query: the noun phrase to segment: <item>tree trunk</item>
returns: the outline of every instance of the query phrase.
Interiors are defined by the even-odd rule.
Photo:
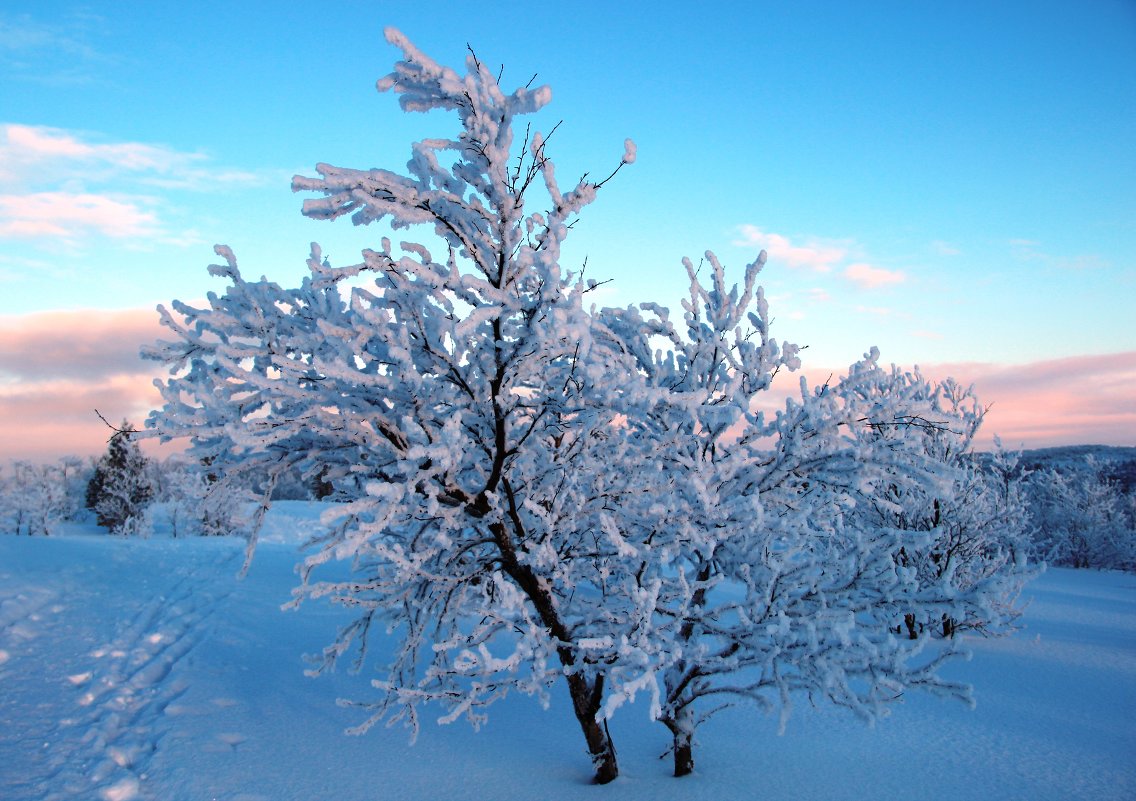
[[[602,678],[590,683],[580,673],[569,675],[567,679],[576,717],[584,734],[595,771],[594,781],[598,784],[606,784],[618,777],[618,767],[614,746],[604,725],[597,720],[602,698]]]
[[[692,705],[688,703],[679,709],[673,717],[665,717],[661,720],[673,734],[672,749],[674,765],[674,777],[680,777],[692,774],[694,769],[693,750],[694,719]]]
[[[534,607],[553,638],[558,641],[557,652],[561,665],[567,669],[567,680],[575,714],[583,732],[595,771],[594,781],[598,784],[606,784],[618,777],[618,769],[615,750],[605,726],[596,720],[603,700],[604,680],[602,675],[590,680],[576,663],[576,653],[569,644],[572,639],[557,610],[554,597],[535,575],[530,567],[518,561],[515,547],[506,527],[498,522],[490,525],[499,549],[503,568],[524,592]],[[519,534],[523,534],[523,528],[513,502],[511,488],[504,482],[508,492],[511,518]]]
[[[694,765],[692,747],[692,736],[688,733],[675,733],[673,741],[674,777],[681,777],[693,773]]]

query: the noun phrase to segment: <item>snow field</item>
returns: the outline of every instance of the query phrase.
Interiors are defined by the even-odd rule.
[[[699,731],[695,776],[680,780],[669,777],[670,761],[658,759],[669,740],[663,727],[647,720],[644,702],[621,710],[610,724],[621,762],[621,777],[607,788],[592,787],[588,762],[563,687],[554,687],[549,711],[520,695],[496,704],[480,734],[465,725],[425,726],[416,746],[408,745],[405,730],[377,728],[361,738],[342,734],[365,716],[364,711],[335,705],[335,698],[367,699],[369,675],[344,671],[307,679],[301,654],[318,652],[348,619],[341,610],[309,602],[295,612],[280,611],[295,584],[296,530],[311,529],[319,507],[283,504],[271,514],[268,533],[245,580],[236,577],[244,556],[243,542],[228,539],[136,540],[84,535],[49,538],[0,537],[0,800],[96,799],[100,801],[275,801],[405,799],[848,799],[1131,799],[1136,790],[1136,577],[1126,574],[1051,570],[1026,589],[1032,600],[1021,632],[1011,638],[970,641],[975,657],[948,670],[975,685],[978,708],[915,694],[872,729],[834,708],[812,708],[800,697],[784,737],[776,736],[777,721],[740,708],[716,717]]]

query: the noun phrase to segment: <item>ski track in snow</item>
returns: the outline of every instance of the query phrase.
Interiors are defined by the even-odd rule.
[[[0,758],[10,747],[16,752],[1,760],[24,768],[23,773],[9,776],[9,769],[0,765],[0,798],[57,801],[84,798],[125,801],[143,798],[147,766],[167,729],[163,713],[189,686],[178,674],[183,661],[210,635],[210,616],[229,593],[240,558],[237,548],[193,550],[194,559],[161,559],[147,577],[149,597],[123,596],[118,618],[100,621],[101,629],[91,632],[73,624],[68,610],[84,600],[77,581],[68,581],[83,569],[66,569],[51,587],[39,587],[6,597],[0,588],[0,686],[15,697],[0,702],[0,711],[20,698],[19,682],[53,685],[54,708],[45,711],[40,700],[35,711],[48,721],[47,729],[27,730],[33,722],[16,707],[2,717],[16,719],[15,731],[0,735]],[[19,670],[20,654],[34,655],[37,640],[78,637],[93,642],[80,663],[52,665],[50,675],[25,675]],[[105,546],[123,548],[123,542],[107,542]],[[145,543],[133,553],[145,554]],[[30,685],[27,698],[37,697]],[[113,583],[102,591],[115,592]]]

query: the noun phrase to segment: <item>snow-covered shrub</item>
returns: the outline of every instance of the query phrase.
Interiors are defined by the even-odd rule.
[[[282,474],[278,476],[272,489],[271,500],[299,500],[303,501],[317,499],[316,494],[298,471],[293,470]],[[262,482],[261,487],[266,486],[268,482]]]
[[[62,496],[61,514],[64,520],[80,520],[87,514],[86,505],[86,490],[90,479],[94,472],[95,461],[92,457],[64,456],[53,465],[53,471],[59,482]]]
[[[949,379],[940,383],[927,382],[918,373],[893,376],[918,387],[927,404],[926,416],[913,429],[918,438],[914,454],[941,478],[933,485],[903,486],[885,477],[859,506],[870,524],[924,534],[906,543],[898,556],[900,565],[914,569],[923,587],[942,587],[950,599],[949,608],[930,607],[905,614],[901,632],[915,640],[922,631],[938,632],[947,637],[960,630],[975,629],[990,633],[1007,631],[1019,613],[1016,603],[1021,586],[1036,570],[1030,563],[1032,519],[1017,455],[1006,452],[998,442],[992,455],[978,455],[970,447],[986,413],[972,391]]]

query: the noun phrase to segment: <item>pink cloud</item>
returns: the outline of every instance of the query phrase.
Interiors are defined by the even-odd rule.
[[[262,183],[267,176],[243,170],[216,167],[205,153],[179,151],[169,147],[138,142],[120,142],[100,143],[86,141],[77,134],[51,127],[9,124],[0,126],[0,180],[11,186],[54,184],[65,182],[100,182],[112,179],[136,181],[147,185],[198,190],[215,190],[218,184],[249,185]]]
[[[990,444],[996,433],[1008,447],[1024,446],[1028,448],[1078,444],[1097,444],[1136,446],[1136,350],[1121,353],[1088,355],[1015,365],[960,363],[924,366],[926,375],[937,377],[952,375],[961,382],[973,383],[980,399],[991,407],[981,434],[983,444]]]
[[[6,165],[3,173],[7,179],[31,179],[41,177],[37,174],[45,168],[71,169],[84,165],[88,168],[132,172],[150,172],[162,174],[196,174],[199,169],[197,165],[207,160],[203,154],[180,152],[167,147],[135,142],[103,143],[90,143],[67,131],[47,127],[9,124],[2,127],[4,137],[0,144],[0,161]]]
[[[786,236],[771,232],[767,232],[753,225],[745,224],[738,227],[742,238],[732,243],[737,246],[748,247],[758,247],[765,250],[771,263],[786,265],[791,268],[805,268],[818,273],[829,273],[847,260],[850,254],[847,246],[814,243],[806,245],[795,244]],[[872,289],[904,283],[908,278],[904,272],[884,269],[864,262],[855,262],[845,266],[840,273],[845,279],[862,289]]]
[[[165,337],[152,310],[82,311],[0,317],[0,418],[9,421],[0,444],[0,462],[15,458],[51,460],[66,454],[91,455],[103,452],[109,431],[93,412],[96,408],[115,424],[125,418],[139,426],[160,400],[152,380],[164,373],[160,365],[137,358],[140,346]],[[973,383],[981,401],[991,407],[979,439],[979,447],[989,447],[997,433],[1008,447],[1032,448],[1073,444],[1136,445],[1136,350],[1017,364],[963,362],[923,365],[921,370],[931,380],[952,376],[966,384]],[[813,388],[846,372],[847,366],[809,366],[803,372],[780,374],[761,407],[771,413],[782,407],[786,397],[798,393],[802,374]]]
[[[119,375],[150,374],[154,373],[154,363],[143,361],[138,354],[141,345],[163,337],[156,310],[133,309],[116,311],[83,310],[79,311],[59,311],[0,317],[0,373],[27,381],[40,381],[64,378],[88,380]]]
[[[10,155],[22,151],[26,154],[54,157],[82,158],[88,156],[92,150],[91,146],[82,143],[61,131],[47,128],[12,124],[4,126]]]
[[[741,246],[758,247],[767,251],[770,262],[782,263],[792,268],[802,267],[818,272],[830,272],[834,265],[845,259],[846,249],[837,246],[816,244],[804,246],[795,245],[786,237],[779,234],[765,232],[755,226],[746,224],[738,227],[743,239],[734,243]]]
[[[124,420],[142,428],[149,411],[162,402],[149,377],[120,378],[97,383],[60,381],[24,387],[22,391],[6,388],[0,392],[0,411],[7,419],[20,421],[7,431],[0,449],[0,464],[16,459],[47,463],[69,455],[85,457],[96,456],[104,452],[112,432],[98,416],[96,410],[116,426]],[[152,455],[164,455],[181,450],[184,442],[160,443],[156,440],[141,440],[143,450]]]
[[[978,449],[990,449],[997,435],[1007,448],[1033,448],[1085,444],[1136,446],[1136,350],[1113,354],[1100,354],[1019,364],[1002,364],[967,362],[920,365],[920,371],[931,381],[952,377],[965,385],[974,384],[978,399],[990,408],[976,442]],[[803,371],[780,374],[760,407],[769,415],[782,408],[786,398],[798,395],[802,375],[812,389],[847,373],[847,367],[810,366],[807,362]]]
[[[51,460],[67,454],[94,455],[104,451],[109,431],[94,413],[96,408],[116,424],[125,418],[138,426],[161,399],[151,382],[163,372],[159,364],[143,361],[137,354],[142,345],[163,337],[156,312],[148,310],[106,311],[83,310],[0,317],[0,419],[11,421],[0,444],[0,461],[11,459]]]
[[[153,213],[143,210],[133,203],[95,194],[71,194],[63,192],[42,192],[28,195],[0,195],[0,238],[33,238],[50,236],[71,239],[83,237],[93,232],[114,238],[144,237],[156,234],[157,219]]]
[[[154,195],[161,190],[217,191],[218,185],[238,186],[262,183],[267,176],[213,165],[207,156],[139,142],[91,142],[79,134],[49,127],[9,124],[0,126],[0,211],[0,238],[44,241],[50,245],[62,240],[72,247],[85,242],[92,233],[116,239],[134,238],[180,245],[200,241],[192,232],[175,234],[162,219],[172,204]]]
[[[144,376],[114,378],[98,382],[72,381],[57,381],[3,388],[0,392],[0,413],[8,420],[18,421],[5,435],[0,456],[0,461],[19,459],[50,461],[65,455],[91,456],[104,452],[111,432],[96,414],[96,409],[116,425],[124,419],[141,427],[150,409],[160,402],[157,391]]]
[[[847,266],[843,272],[844,277],[861,288],[871,289],[903,283],[906,281],[906,275],[901,271],[892,271],[876,267],[866,263],[854,263]]]

